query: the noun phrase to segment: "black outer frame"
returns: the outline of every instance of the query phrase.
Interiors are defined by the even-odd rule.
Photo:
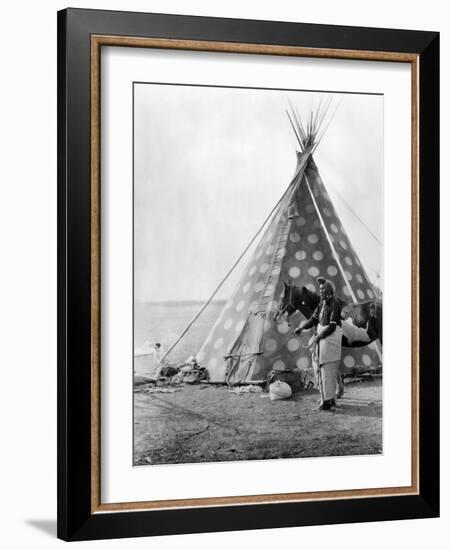
[[[80,540],[221,531],[434,517],[439,515],[439,155],[439,33],[429,32],[336,26],[76,9],[58,11],[58,537],[65,540]],[[90,38],[92,34],[231,42],[419,54],[420,59],[419,100],[419,218],[420,272],[419,276],[420,342],[419,495],[320,501],[91,514],[91,322],[90,134]]]

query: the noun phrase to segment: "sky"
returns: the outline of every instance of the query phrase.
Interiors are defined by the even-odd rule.
[[[297,142],[285,111],[289,100],[297,107],[303,119],[330,94],[296,91],[167,85],[142,83],[134,85],[134,290],[136,303],[175,300],[207,300],[253,237],[288,185],[295,170]],[[383,97],[379,95],[333,94],[333,101],[325,122],[327,129],[314,155],[319,172],[351,241],[371,280],[382,287],[383,199]],[[226,299],[234,287],[246,260],[246,256],[216,295],[216,299]],[[380,243],[364,227],[354,214],[360,218]]]

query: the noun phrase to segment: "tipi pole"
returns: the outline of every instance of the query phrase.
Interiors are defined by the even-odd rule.
[[[358,301],[346,276],[344,270],[334,246],[326,227],[325,223],[318,206],[315,198],[313,194],[306,174],[304,174],[307,186],[315,208],[319,218],[320,222],[332,251],[333,256],[337,263],[343,278],[348,289],[354,302],[357,303]]]
[[[296,137],[301,149],[301,151],[303,150],[303,146],[300,138],[299,137],[294,125],[292,121],[289,113],[287,109],[286,112],[286,113],[289,119],[291,125]]]
[[[334,111],[332,115],[330,117],[326,125],[322,131],[321,130],[321,135],[318,135],[316,141],[312,154],[316,149],[319,144],[323,138],[333,119],[341,103],[341,100],[336,106]]]

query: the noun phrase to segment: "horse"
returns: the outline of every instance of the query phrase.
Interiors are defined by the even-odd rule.
[[[374,300],[356,303],[346,303],[342,300],[338,299],[343,304],[342,311],[342,320],[350,319],[355,326],[366,329],[369,339],[368,341],[355,341],[351,343],[343,335],[342,345],[345,347],[363,347],[378,339],[382,345],[383,330],[382,323],[382,300]],[[284,289],[279,303],[279,307],[273,319],[277,322],[282,315],[288,320],[291,315],[299,310],[307,319],[312,315],[319,303],[320,299],[319,295],[304,286],[300,288],[290,282],[284,281]]]

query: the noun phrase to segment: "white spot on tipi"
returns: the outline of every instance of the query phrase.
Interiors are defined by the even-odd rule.
[[[289,326],[287,322],[285,321],[284,321],[277,325],[277,331],[281,334],[286,334],[289,330]]]
[[[321,261],[322,260],[324,256],[323,252],[318,250],[313,253],[313,259],[317,261]]]
[[[231,327],[233,323],[233,319],[231,318],[229,318],[224,324],[224,329],[227,330]]]
[[[289,340],[287,344],[287,347],[290,352],[294,352],[295,351],[299,348],[300,344],[299,340],[295,338],[293,338]]]
[[[266,272],[267,270],[268,272],[269,267],[270,267],[268,263],[263,263],[260,268],[259,270],[262,274]]]
[[[282,360],[278,360],[274,362],[273,366],[273,370],[282,371],[285,369],[285,364]]]
[[[216,367],[217,361],[218,360],[214,357],[212,357],[208,362],[208,368],[212,369]]]
[[[291,267],[288,272],[290,277],[293,278],[298,278],[300,275],[301,274],[301,270],[297,267]]]
[[[296,243],[300,241],[300,235],[296,232],[295,232],[290,235],[290,241],[294,243]]]
[[[370,366],[372,362],[370,355],[364,354],[362,356],[362,361],[365,366]]]
[[[349,368],[353,367],[355,363],[355,361],[353,357],[349,355],[345,356],[343,361],[345,366]]]
[[[250,282],[248,282],[243,286],[242,291],[243,293],[247,293],[250,287]]]
[[[334,266],[330,266],[327,268],[327,272],[329,276],[336,276],[338,272],[337,268]]]
[[[365,296],[364,292],[360,289],[358,289],[357,292],[357,296],[361,299],[363,300],[365,297]]]
[[[277,348],[277,342],[276,340],[272,338],[268,338],[265,342],[265,349],[270,353],[274,352]]]
[[[236,309],[237,313],[238,312],[242,310],[244,306],[245,303],[244,300],[242,300],[237,304]]]
[[[308,236],[308,241],[312,244],[316,244],[318,241],[319,240],[318,235],[313,233]]]
[[[300,261],[305,259],[306,257],[306,252],[304,250],[300,250],[295,253],[295,258]]]
[[[296,362],[296,366],[300,369],[307,369],[309,365],[309,360],[307,357],[303,356],[304,357],[300,357]]]
[[[317,277],[318,276],[320,272],[318,268],[315,266],[313,266],[308,269],[308,273],[313,277]]]
[[[296,224],[299,228],[300,227],[304,225],[305,225],[306,221],[304,217],[300,216],[296,219]]]
[[[270,255],[273,254],[275,248],[274,245],[269,245],[266,250],[266,255]]]

